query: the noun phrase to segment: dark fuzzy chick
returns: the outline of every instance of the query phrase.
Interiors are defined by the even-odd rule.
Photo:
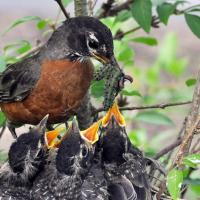
[[[37,175],[42,169],[45,163],[45,159],[47,156],[47,151],[45,147],[44,136],[48,116],[45,116],[38,125],[30,130],[30,131],[19,136],[15,142],[14,141],[9,150],[8,157],[8,161],[4,164],[0,170],[0,200],[12,199],[16,199],[21,200],[25,199],[28,200],[29,198],[29,190],[31,186],[33,181]]]
[[[122,182],[122,178],[125,177],[133,184],[134,188],[132,191],[132,195],[129,191],[129,196],[125,195],[124,199],[140,200],[151,199],[150,194],[150,186],[148,180],[148,178],[145,167],[146,167],[146,161],[141,151],[132,145],[127,135],[125,128],[118,125],[118,123],[113,116],[107,127],[103,131],[103,141],[102,145],[103,153],[103,159],[105,170],[105,175],[109,183],[120,183],[121,187],[127,188]],[[114,187],[115,191],[119,186],[119,185]],[[131,188],[130,184],[129,185]]]
[[[62,142],[59,148],[56,158],[56,162],[54,170],[49,172],[45,178],[38,180],[32,190],[33,199],[38,200],[50,199],[52,200],[56,199],[57,200],[74,200],[81,199],[81,188],[84,180],[87,175],[90,168],[91,167],[94,154],[94,146],[90,144],[84,139],[81,136],[78,127],[74,121],[68,136]]]

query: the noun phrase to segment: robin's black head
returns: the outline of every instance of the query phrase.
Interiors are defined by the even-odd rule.
[[[80,16],[82,17],[77,17],[69,19],[65,22],[65,27],[67,34],[67,41],[69,48],[84,57],[93,57],[100,61],[100,62],[107,63],[110,61],[113,55],[113,41],[112,34],[109,28],[102,23],[97,19],[92,17]]]
[[[96,141],[97,136],[97,132],[93,132],[90,128],[85,131],[81,132],[79,130],[77,126],[75,121],[73,121],[73,122],[68,134],[69,134],[62,142],[59,148],[56,160],[56,167],[59,172],[63,174],[70,175],[84,175],[84,172],[88,170],[91,165],[94,154],[94,152],[95,146],[93,145],[98,139]]]
[[[77,60],[81,61],[89,57],[92,57],[98,60],[104,64],[110,64],[114,66],[118,66],[114,56],[113,49],[113,41],[112,34],[109,28],[97,19],[92,17],[84,16],[80,16],[72,18],[66,20],[63,25],[58,28],[53,34],[47,45],[51,50],[50,55],[53,51],[53,54],[56,54],[56,52],[63,55],[72,60]]]
[[[45,145],[44,136],[44,135],[46,128],[46,124],[48,119],[48,115],[47,114],[40,122],[37,126],[31,129],[30,130],[30,131],[19,136],[15,142],[11,145],[8,155],[9,160],[9,164],[11,168],[14,173],[21,173],[26,171],[28,174],[28,168],[33,164],[35,159],[39,159],[40,156],[43,157],[42,147]]]

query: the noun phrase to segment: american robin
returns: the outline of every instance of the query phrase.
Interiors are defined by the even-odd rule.
[[[5,114],[8,120],[8,127],[15,138],[16,137],[15,128],[17,125],[28,124],[36,124],[47,114],[49,114],[48,124],[52,124],[66,122],[69,117],[75,114],[80,106],[83,99],[87,92],[93,77],[93,66],[89,58],[94,58],[110,68],[119,68],[113,52],[113,39],[110,29],[98,20],[92,17],[81,16],[68,19],[54,32],[45,46],[36,54],[8,67],[7,69],[0,74],[0,107]]]
[[[80,132],[77,126],[75,121],[73,121],[72,126],[69,131],[67,136],[60,144],[56,158],[56,162],[55,166],[54,171],[49,172],[45,177],[37,181],[33,187],[31,192],[33,196],[32,195],[32,199],[39,200],[47,199],[68,200],[76,200],[81,199],[81,187],[84,180],[92,164],[94,153],[94,144],[98,139],[98,135],[94,128],[90,128],[86,131]]]
[[[123,189],[126,195],[132,195],[126,198],[128,199],[136,199],[140,200],[151,199],[150,186],[149,182],[149,178],[146,171],[146,161],[141,151],[132,145],[127,135],[125,127],[125,121],[123,117],[119,111],[117,104],[115,103],[105,116],[102,121],[102,126],[104,127],[102,131],[102,159],[104,164],[105,171],[105,175],[109,183],[118,183],[118,188]],[[133,189],[131,194],[130,189],[128,193],[126,193],[127,187],[123,184],[121,180],[122,176],[125,176],[133,185],[134,191]]]
[[[26,200],[30,199],[29,191],[32,185],[33,181],[40,171],[43,169],[48,152],[47,151],[47,143],[45,142],[45,138],[52,138],[53,141],[53,135],[45,133],[47,120],[48,119],[48,115],[42,119],[38,125],[30,130],[30,131],[19,136],[15,142],[13,142],[9,150],[8,157],[8,161],[1,167],[0,172],[0,199],[4,200],[11,199],[19,199],[21,200],[26,199]]]

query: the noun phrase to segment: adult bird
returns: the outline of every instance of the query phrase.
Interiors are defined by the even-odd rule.
[[[48,140],[45,139],[51,138],[51,142],[54,138],[54,135],[52,134],[45,133],[47,120],[48,119],[48,115],[42,119],[38,125],[30,130],[30,131],[19,136],[16,141],[13,142],[9,150],[8,157],[8,161],[1,167],[0,172],[0,199],[3,200],[11,199],[22,200],[26,200],[30,199],[29,191],[31,187],[34,180],[41,171],[45,165],[45,161],[48,155],[48,151],[47,149],[48,144]]]
[[[5,114],[8,120],[8,127],[15,138],[16,136],[15,127],[24,124],[37,124],[44,115],[49,114],[48,124],[52,124],[65,122],[73,115],[75,115],[83,100],[87,92],[93,77],[93,66],[89,58],[94,58],[110,68],[119,68],[113,52],[113,39],[110,29],[94,17],[81,16],[68,19],[54,32],[46,44],[38,53],[19,62],[11,65],[4,71],[0,75],[0,105],[1,109]]]
[[[95,150],[95,142],[98,141],[98,136],[97,131],[86,131],[80,132],[77,125],[75,121],[73,121],[72,125],[68,133],[68,136],[64,138],[59,147],[54,168],[54,170],[49,172],[45,173],[45,177],[41,177],[40,179],[35,181],[31,191],[32,199],[39,200],[47,199],[66,200],[76,200],[81,199],[82,194],[81,190],[83,182],[88,173],[93,161],[93,158]]]
[[[102,157],[103,163],[105,170],[105,176],[107,180],[111,185],[110,189],[113,195],[115,195],[115,199],[121,199],[125,200],[127,199],[136,200],[140,200],[151,199],[151,194],[150,189],[149,178],[146,171],[146,161],[141,151],[132,145],[127,135],[125,127],[126,124],[124,118],[119,111],[119,109],[116,103],[115,103],[105,116],[102,121],[102,126],[104,127],[102,131]],[[115,194],[120,193],[121,197]],[[132,190],[130,183],[133,185]],[[112,184],[116,184],[113,186]]]

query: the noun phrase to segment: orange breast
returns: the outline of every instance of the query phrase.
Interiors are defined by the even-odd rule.
[[[66,121],[71,115],[75,113],[77,109],[80,105],[84,97],[87,92],[93,77],[93,64],[89,61],[83,63],[75,62],[70,62],[66,60],[59,60],[57,61],[45,61],[42,65],[40,77],[35,87],[31,93],[26,99],[21,102],[17,102],[2,104],[1,107],[6,114],[9,120],[16,123],[22,123],[35,124],[39,122],[46,114],[50,114],[49,119],[49,123],[58,123]]]

